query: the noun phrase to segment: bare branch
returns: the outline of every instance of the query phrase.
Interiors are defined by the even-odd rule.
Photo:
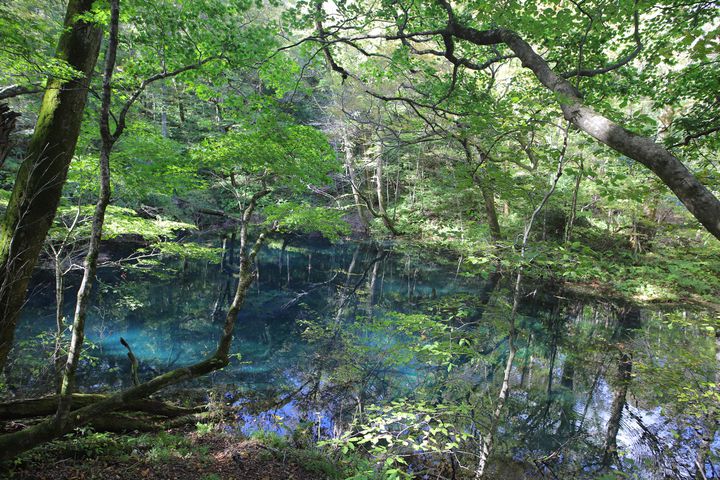
[[[4,87],[0,87],[0,100],[2,100],[28,94],[42,93],[44,89],[34,86],[30,87],[16,84],[13,85],[6,86]]]

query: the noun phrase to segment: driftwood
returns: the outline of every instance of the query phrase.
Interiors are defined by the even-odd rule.
[[[138,372],[139,363],[130,346],[126,340],[121,337],[120,342],[128,351],[127,355],[129,360],[130,360],[133,383],[136,386],[140,384]]]
[[[38,398],[17,400],[0,403],[0,420],[12,420],[53,415],[57,409],[58,399],[57,395]],[[184,408],[159,400],[145,399],[130,401],[121,407],[124,412],[136,412],[169,418],[176,418],[196,414],[203,412],[204,407]],[[107,399],[109,395],[74,393],[72,399],[73,409],[84,407]]]

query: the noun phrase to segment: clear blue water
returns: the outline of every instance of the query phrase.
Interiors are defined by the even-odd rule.
[[[176,398],[212,398],[235,408],[237,422],[224,427],[247,434],[261,429],[287,435],[303,427],[316,438],[332,437],[350,428],[353,416],[370,404],[386,405],[395,400],[471,406],[475,420],[458,429],[481,429],[494,410],[507,354],[512,279],[477,271],[439,253],[355,243],[328,246],[292,243],[284,250],[277,241],[263,249],[258,262],[259,276],[237,321],[232,351],[238,355],[227,368],[169,393]],[[575,297],[553,285],[524,285],[517,320],[517,353],[510,380],[511,392],[494,447],[493,471],[501,478],[554,478],[595,478],[608,441],[610,419],[615,402],[623,411],[615,440],[620,454],[611,467],[641,478],[691,478],[709,420],[702,415],[716,373],[714,337],[705,329],[707,314],[686,309],[638,309],[597,299]],[[141,379],[202,359],[213,351],[235,281],[230,269],[202,261],[167,260],[144,271],[103,270],[87,323],[89,344],[80,374],[82,390],[102,391],[130,385],[129,364],[119,338],[127,339],[140,361]],[[53,285],[41,277],[36,283],[19,327],[5,396],[23,396],[48,390],[50,337],[55,325]],[[707,478],[719,473],[717,436],[704,459]],[[618,375],[622,361],[633,364],[625,393]],[[66,315],[72,315],[72,280],[66,294]]]

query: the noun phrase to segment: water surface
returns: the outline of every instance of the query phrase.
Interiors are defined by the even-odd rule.
[[[511,339],[518,349],[510,375],[510,394],[493,443],[491,473],[504,478],[595,478],[607,472],[623,472],[639,478],[694,478],[700,461],[708,478],[718,478],[717,440],[707,410],[717,369],[713,336],[707,332],[706,314],[682,308],[651,310],[573,296],[554,286],[523,284],[514,331],[509,328],[513,279],[475,270],[435,253],[356,243],[329,246],[276,242],[263,249],[258,261],[259,276],[237,321],[231,366],[185,387],[237,408],[237,423],[227,426],[248,434],[260,429],[287,435],[303,427],[315,438],[331,438],[349,430],[353,417],[371,405],[392,405],[397,409],[425,405],[467,406],[466,413],[454,413],[453,429],[480,438],[486,433],[497,402]],[[121,337],[127,340],[140,360],[142,378],[198,361],[213,352],[236,280],[230,259],[225,268],[211,262],[168,260],[145,271],[104,270],[87,320],[89,348],[81,365],[80,386],[85,391],[101,391],[129,386],[131,377]],[[12,394],[20,395],[47,390],[50,335],[55,326],[52,284],[38,281],[18,328],[13,367],[7,381]],[[72,315],[72,287],[67,291],[66,315]],[[473,455],[457,454],[456,462],[472,464]],[[408,468],[427,468],[420,459]]]

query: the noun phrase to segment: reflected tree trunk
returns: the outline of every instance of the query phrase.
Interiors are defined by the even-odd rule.
[[[501,273],[497,270],[489,273],[487,280],[484,284],[482,289],[479,294],[478,298],[481,305],[487,305],[490,299],[492,292],[495,291],[499,284],[499,282],[502,277]]]
[[[515,321],[519,304],[522,278],[522,272],[517,274],[513,296],[513,303],[509,318],[508,353],[504,369],[502,384],[499,392],[495,409],[491,418],[490,427],[487,434],[481,439],[478,462],[475,473],[475,479],[480,480],[484,476],[487,466],[489,457],[492,451],[495,438],[500,421],[504,412],[504,408],[511,391],[510,386],[510,378],[513,364],[517,351],[516,342],[516,334]]]
[[[623,415],[627,402],[627,393],[631,382],[633,362],[630,346],[634,330],[640,326],[640,310],[636,307],[631,306],[621,310],[619,320],[619,327],[615,337],[620,352],[618,361],[615,385],[608,423],[606,436],[604,444],[602,465],[607,468],[612,465],[618,458],[617,436],[619,432]]]
[[[369,280],[368,305],[371,312],[376,300],[376,290],[378,274],[380,265],[380,261],[376,261],[373,265],[372,272]],[[379,253],[382,254],[382,247],[379,248]]]
[[[546,393],[548,398],[548,402],[550,402],[552,395],[555,365],[557,357],[559,338],[561,334],[560,327],[561,329],[561,319],[559,313],[559,304],[556,304],[551,315],[552,338],[551,343],[551,354],[550,359]]]
[[[703,419],[701,443],[698,448],[695,464],[696,468],[695,475],[696,480],[706,480],[705,472],[707,459],[711,452],[711,445],[717,433],[720,423],[720,419],[718,416],[719,409],[717,404],[713,402],[709,405],[708,410]],[[714,333],[715,339],[715,387],[718,397],[720,397],[720,327],[715,327]]]
[[[345,315],[347,303],[352,293],[352,278],[360,251],[360,245],[354,250],[352,258],[348,267],[345,281],[343,286],[341,287],[338,299],[338,306],[335,318],[335,322],[336,328],[334,338],[336,339],[339,333],[339,325],[341,324],[342,320]]]
[[[618,457],[617,448],[617,436],[619,432],[623,411],[626,405],[627,392],[631,380],[632,366],[632,358],[627,352],[622,352],[619,357],[619,361],[617,371],[617,385],[613,395],[613,399],[610,411],[610,415],[607,426],[607,431],[604,445],[603,464],[606,468],[613,464]]]
[[[521,370],[521,374],[519,382],[519,387],[524,387],[528,378],[530,361],[531,356],[530,353],[532,345],[533,339],[532,333],[529,333],[528,335],[526,352],[525,353],[523,365]]]
[[[560,421],[557,432],[560,441],[566,438],[574,432],[574,426],[575,414],[574,409],[575,399],[574,388],[575,360],[574,356],[568,355],[563,366],[563,372],[561,378],[561,385],[563,389],[560,399],[561,414],[560,415]]]

